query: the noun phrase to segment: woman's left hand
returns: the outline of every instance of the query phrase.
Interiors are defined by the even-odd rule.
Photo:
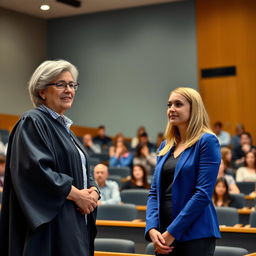
[[[95,191],[96,190],[92,187],[88,189],[89,194],[94,198],[96,202],[99,200],[99,194]]]
[[[176,239],[167,231],[165,231],[162,235],[165,240],[166,245],[170,246],[174,241]]]

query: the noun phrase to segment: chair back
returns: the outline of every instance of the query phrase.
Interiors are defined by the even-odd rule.
[[[115,167],[111,166],[110,168],[109,166],[109,175],[117,175],[122,177],[120,178],[124,178],[131,175],[131,169],[128,167]]]
[[[242,193],[238,194],[230,194],[231,200],[230,206],[235,208],[239,208],[237,209],[245,207],[245,200],[244,196],[246,196]]]
[[[251,192],[255,191],[255,182],[238,182],[236,183],[241,193],[244,193],[246,195],[250,194]]]
[[[6,129],[0,129],[0,139],[3,143],[4,144],[8,143],[9,137],[9,131]]]
[[[250,214],[249,221],[249,225],[250,223],[251,227],[256,227],[256,211],[252,211]]]
[[[138,205],[145,205],[147,204],[147,200],[149,192],[149,190],[145,189],[128,189],[121,191],[120,196],[121,194],[121,201],[125,203],[128,203]]]
[[[155,255],[153,243],[152,242],[148,244],[147,245],[145,250],[145,254],[154,255]]]
[[[107,153],[93,153],[95,154],[91,154],[90,157],[99,159],[100,163],[108,162],[109,160],[109,154]]]
[[[237,247],[220,246],[216,246],[214,254],[214,256],[245,256],[243,255],[248,254],[248,251],[245,249]]]
[[[100,205],[98,206],[97,215],[97,219],[100,220],[112,220],[131,221],[138,218],[136,217],[138,216],[136,206],[132,204],[126,204],[116,205],[113,204],[109,205]]]
[[[239,223],[239,216],[236,208],[230,207],[216,207],[216,211],[219,223],[219,225],[234,226],[234,225]]]
[[[130,240],[122,239],[100,238],[96,238],[94,243],[96,252],[97,251],[113,252],[124,253],[135,253],[135,244],[134,242]]]
[[[243,255],[248,254],[248,251],[245,249],[237,247],[218,246],[216,246],[214,254],[214,256],[245,256]],[[149,243],[146,247],[145,252],[145,254],[154,255],[155,255],[154,250],[153,243]]]

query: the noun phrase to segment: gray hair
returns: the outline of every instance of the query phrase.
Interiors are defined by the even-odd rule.
[[[34,72],[30,79],[29,83],[28,84],[28,88],[31,100],[34,106],[36,107],[40,105],[44,102],[39,93],[42,89],[46,88],[46,85],[63,72],[66,71],[70,72],[75,82],[76,81],[77,81],[78,74],[78,70],[77,69],[74,65],[67,61],[63,60],[47,60],[40,64]]]

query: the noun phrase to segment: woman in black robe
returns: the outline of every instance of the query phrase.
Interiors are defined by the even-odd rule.
[[[70,108],[79,85],[77,81],[78,71],[71,63],[63,60],[56,61],[45,61],[34,72],[29,83],[29,90],[32,101],[36,108],[25,113],[15,126],[10,136],[7,157],[0,224],[0,255],[17,256],[82,256],[93,255],[94,249],[93,245],[96,234],[96,229],[95,225],[97,200],[99,199],[99,191],[89,171],[88,156],[83,147],[69,128],[72,123],[63,113]]]

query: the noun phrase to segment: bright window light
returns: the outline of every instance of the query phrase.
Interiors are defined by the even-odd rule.
[[[41,5],[40,8],[41,10],[46,11],[50,9],[50,6],[48,5]]]

